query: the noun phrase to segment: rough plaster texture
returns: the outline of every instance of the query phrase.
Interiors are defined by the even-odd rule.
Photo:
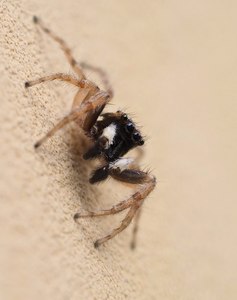
[[[87,1],[81,0],[55,1],[6,1],[0,0],[0,94],[1,103],[0,192],[0,299],[113,299],[236,299],[237,290],[236,175],[237,168],[236,151],[237,108],[236,93],[237,58],[236,25],[236,1],[134,1]],[[110,181],[103,185],[92,187],[86,182],[93,164],[86,165],[80,158],[81,144],[78,135],[72,135],[73,126],[64,130],[35,153],[32,146],[57,120],[69,111],[74,89],[58,83],[45,84],[25,91],[23,85],[25,80],[59,71],[72,72],[58,47],[32,24],[32,14],[40,15],[48,25],[68,41],[74,50],[75,56],[106,68],[116,91],[112,109],[125,108],[136,114],[136,118],[149,138],[143,165],[151,167],[159,182],[157,189],[145,203],[139,234],[139,246],[134,253],[128,247],[131,234],[131,227],[98,251],[93,248],[92,241],[106,233],[119,222],[121,216],[109,217],[98,220],[83,220],[79,226],[73,223],[72,215],[80,209],[95,209],[108,207],[131,192]]]

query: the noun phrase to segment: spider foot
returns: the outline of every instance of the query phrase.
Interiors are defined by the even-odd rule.
[[[136,244],[133,240],[130,245],[131,250],[135,250],[136,246]]]
[[[39,18],[37,16],[33,16],[33,22],[37,24],[39,22]]]
[[[81,214],[80,213],[76,213],[73,218],[76,223],[77,221],[81,216]]]
[[[31,86],[30,85],[29,81],[26,81],[24,85],[26,89],[27,88]]]
[[[98,248],[100,245],[100,241],[98,240],[97,239],[94,243],[94,248],[97,249],[98,249]]]

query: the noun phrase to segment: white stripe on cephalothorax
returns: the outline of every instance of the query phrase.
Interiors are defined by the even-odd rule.
[[[103,130],[103,132],[101,136],[104,137],[106,137],[108,141],[107,149],[110,145],[114,144],[113,143],[113,141],[116,134],[116,125],[112,123],[113,124],[111,124]]]
[[[128,168],[128,166],[132,164],[134,160],[133,158],[121,158],[117,160],[109,164],[111,165],[108,167],[112,169],[119,168],[121,172],[126,169]]]

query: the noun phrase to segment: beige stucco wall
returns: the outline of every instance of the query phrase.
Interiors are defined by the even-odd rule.
[[[0,148],[0,299],[176,299],[236,299],[237,289],[237,228],[236,224],[237,118],[237,82],[236,1],[161,1],[96,1],[84,0],[50,1],[18,0],[6,1],[0,0],[0,114],[1,125]],[[75,89],[65,84],[55,83],[40,85],[25,92],[23,84],[25,80],[56,72],[72,72],[57,46],[32,24],[32,14],[40,16],[51,28],[67,40],[78,58],[106,68],[115,89],[114,105],[110,109],[125,108],[134,115],[148,137],[143,166],[150,167],[158,179],[158,187],[145,203],[138,238],[138,249],[133,253],[129,248],[131,228],[96,251],[91,242],[105,234],[118,224],[122,216],[109,217],[98,220],[82,220],[80,226],[74,223],[72,216],[81,209],[96,209],[109,207],[132,192],[111,181],[93,188],[86,182],[93,166],[82,161],[79,154],[83,146],[70,135],[72,127],[64,130],[36,152],[33,148],[33,143],[46,132],[57,120],[68,112]]]

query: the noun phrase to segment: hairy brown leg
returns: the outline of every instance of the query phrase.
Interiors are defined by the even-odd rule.
[[[69,63],[75,72],[79,77],[79,79],[84,79],[85,77],[85,76],[81,68],[73,56],[71,50],[68,46],[64,40],[59,37],[46,27],[45,27],[43,23],[38,17],[34,16],[33,19],[34,23],[38,24],[40,28],[54,40],[60,45]]]
[[[134,203],[134,199],[133,198],[129,198],[129,199],[122,201],[111,208],[106,210],[101,210],[94,212],[88,211],[85,213],[76,213],[74,216],[74,220],[77,221],[77,219],[82,218],[94,217],[98,217],[103,216],[116,214],[128,208]]]
[[[75,109],[77,109],[82,103],[87,101],[94,95],[99,92],[100,89],[99,88],[96,84],[88,80],[83,80],[82,82],[83,84],[82,89],[79,90],[76,94],[74,98],[72,106],[72,110]]]
[[[138,229],[138,224],[140,217],[141,211],[141,207],[145,198],[148,196],[155,187],[156,183],[156,178],[148,173],[139,170],[127,169],[126,169],[120,173],[115,169],[112,173],[111,176],[120,181],[130,183],[135,183],[140,184],[138,191],[132,196],[134,199],[134,203],[139,202],[139,209],[135,218],[134,222],[134,226],[132,236],[131,248],[134,249],[136,244],[136,237]]]
[[[127,168],[134,161],[123,158],[113,163],[113,167],[110,171],[110,175],[114,178],[125,183],[136,184],[139,186],[138,190],[130,197],[126,200],[121,202],[115,206],[114,205],[111,209],[94,212],[90,212],[83,214],[76,214],[74,219],[89,217],[93,217],[109,215],[121,212],[123,210],[130,208],[128,213],[123,221],[119,227],[115,229],[108,235],[103,238],[96,241],[94,246],[97,247],[115,236],[126,228],[130,223],[135,215],[137,211],[142,205],[144,200],[150,193],[154,188],[156,184],[156,180],[154,176],[140,170],[126,169],[122,171],[119,168],[119,166],[126,165]],[[137,231],[139,215],[138,215],[135,223],[135,228],[133,232],[132,246],[135,246],[135,239]],[[138,210],[138,214],[141,213]]]
[[[102,68],[93,66],[92,65],[85,62],[81,62],[80,64],[82,68],[90,70],[97,73],[99,75],[104,86],[106,91],[113,97],[114,93],[113,89],[109,80],[107,73]]]
[[[95,248],[97,248],[102,244],[111,239],[121,232],[125,229],[127,228],[127,227],[131,222],[136,212],[139,207],[140,206],[135,205],[131,207],[126,216],[122,221],[120,226],[115,229],[109,234],[106,236],[102,238],[97,240],[94,244]]]
[[[62,73],[57,73],[47,76],[41,77],[35,80],[25,82],[25,87],[27,88],[41,83],[49,81],[58,80],[62,81],[67,82],[78,87],[83,87],[84,85],[83,81],[79,80],[74,77],[73,76]]]
[[[74,98],[73,104],[72,106],[72,110],[76,109],[85,104],[100,91],[99,87],[94,83],[88,80],[84,80],[85,85],[84,86],[82,91],[82,89],[78,91]],[[97,120],[104,108],[107,103],[102,104],[104,105],[99,106],[94,110],[89,111],[85,116],[84,118],[80,120],[76,120],[76,123],[85,131],[89,133],[91,129]],[[110,99],[111,101],[111,96],[108,92],[103,92],[109,95]]]
[[[58,130],[62,128],[69,123],[76,120],[77,119],[81,118],[85,114],[91,111],[97,110],[96,109],[96,108],[107,104],[109,100],[110,96],[105,92],[100,91],[89,100],[85,103],[79,108],[73,111],[68,115],[61,120],[41,139],[35,144],[35,148],[37,148],[43,144],[46,140],[54,135]]]

